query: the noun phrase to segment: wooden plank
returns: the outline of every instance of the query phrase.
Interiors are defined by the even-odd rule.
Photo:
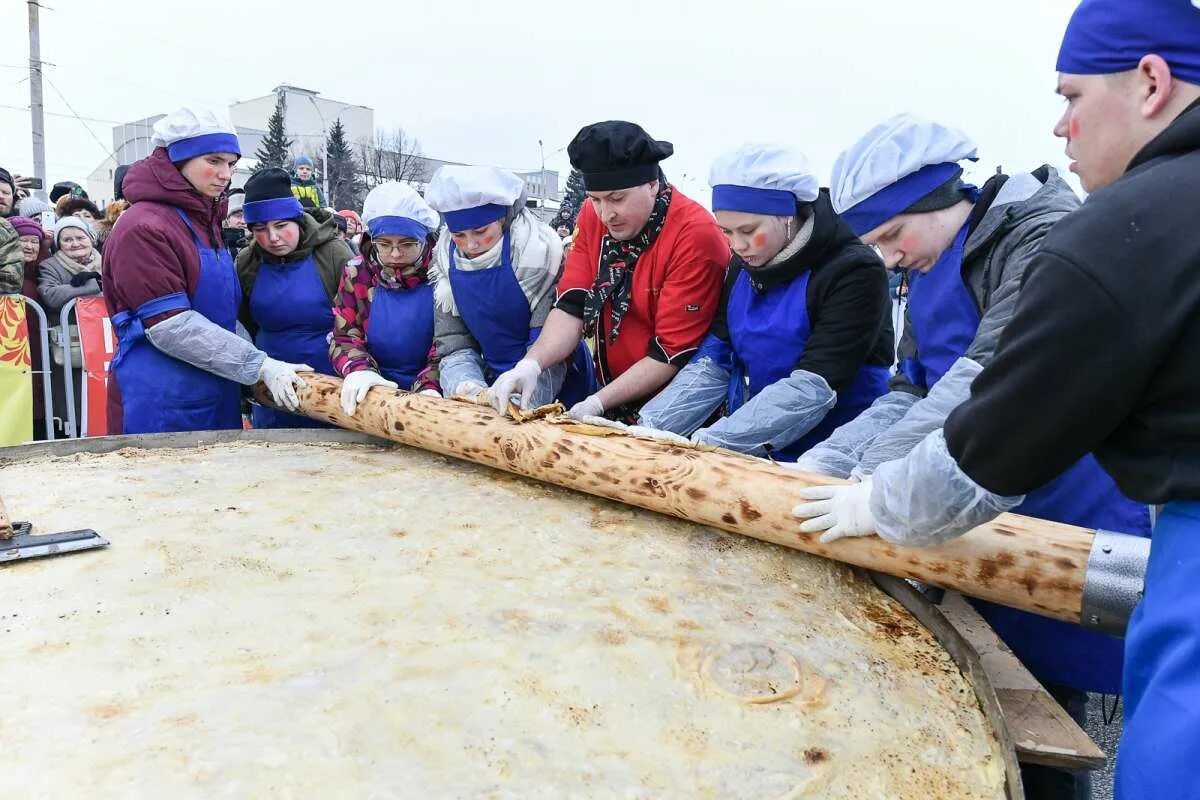
[[[701,449],[623,435],[605,436],[589,435],[588,428],[541,421],[518,424],[486,407],[376,388],[369,393],[354,416],[345,415],[339,404],[341,379],[306,372],[308,386],[299,390],[300,413],[352,430],[463,459],[877,571],[954,590],[1049,617],[1075,622],[1080,618],[1084,578],[1094,533],[1082,528],[1008,514],[938,547],[909,549],[874,537],[848,538],[822,545],[817,534],[803,534],[791,512],[801,487],[844,482],[785,469],[764,460],[721,450]],[[258,400],[270,406],[269,395],[260,383],[255,389]]]
[[[1094,770],[1103,768],[1107,760],[1106,754],[1067,713],[1021,663],[979,614],[958,593],[947,593],[939,609],[977,652],[999,701],[1002,713],[1021,762],[1077,770]]]

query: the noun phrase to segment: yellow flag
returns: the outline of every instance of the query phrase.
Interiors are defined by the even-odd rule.
[[[31,361],[25,301],[22,295],[0,295],[0,446],[14,445],[31,441],[33,437],[33,405]]]

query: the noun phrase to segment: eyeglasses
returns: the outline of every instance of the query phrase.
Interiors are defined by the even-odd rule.
[[[375,241],[373,243],[377,251],[380,256],[387,255],[393,251],[397,252],[402,256],[414,256],[420,253],[423,247],[423,243],[415,241],[388,245]]]

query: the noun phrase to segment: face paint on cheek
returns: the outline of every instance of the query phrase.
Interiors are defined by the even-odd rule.
[[[761,248],[765,246],[767,239],[766,234],[761,232],[754,235],[752,239],[752,243],[755,248]]]
[[[489,248],[493,245],[496,240],[496,236],[488,235],[482,238],[481,242],[484,248]]]
[[[1075,118],[1073,118],[1069,121],[1068,128],[1068,136],[1070,139],[1074,139],[1078,137],[1081,129],[1079,121]]]

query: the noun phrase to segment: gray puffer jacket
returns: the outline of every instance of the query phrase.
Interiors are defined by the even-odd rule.
[[[1003,331],[1015,312],[1025,273],[1045,236],[1057,221],[1080,206],[1080,200],[1052,167],[1045,165],[1030,173],[993,177],[983,187],[970,219],[974,225],[964,246],[962,274],[982,319],[964,356],[958,359],[932,389],[913,383],[901,369],[890,379],[889,392],[798,460],[798,468],[837,477],[866,478],[881,463],[903,457],[929,433],[941,427],[951,411],[967,399],[973,380],[991,360]],[[898,352],[900,362],[917,357],[918,345],[907,311]]]
[[[965,244],[962,273],[983,319],[965,356],[983,367],[990,361],[1002,332],[1015,311],[1024,274],[1049,229],[1062,217],[1079,207],[1081,201],[1052,167],[1044,165],[1033,172],[1009,176],[997,175],[983,185],[979,203],[990,202]],[[917,343],[906,311],[898,357],[901,362],[917,356]],[[924,397],[926,388],[913,383],[899,370],[888,387]]]

